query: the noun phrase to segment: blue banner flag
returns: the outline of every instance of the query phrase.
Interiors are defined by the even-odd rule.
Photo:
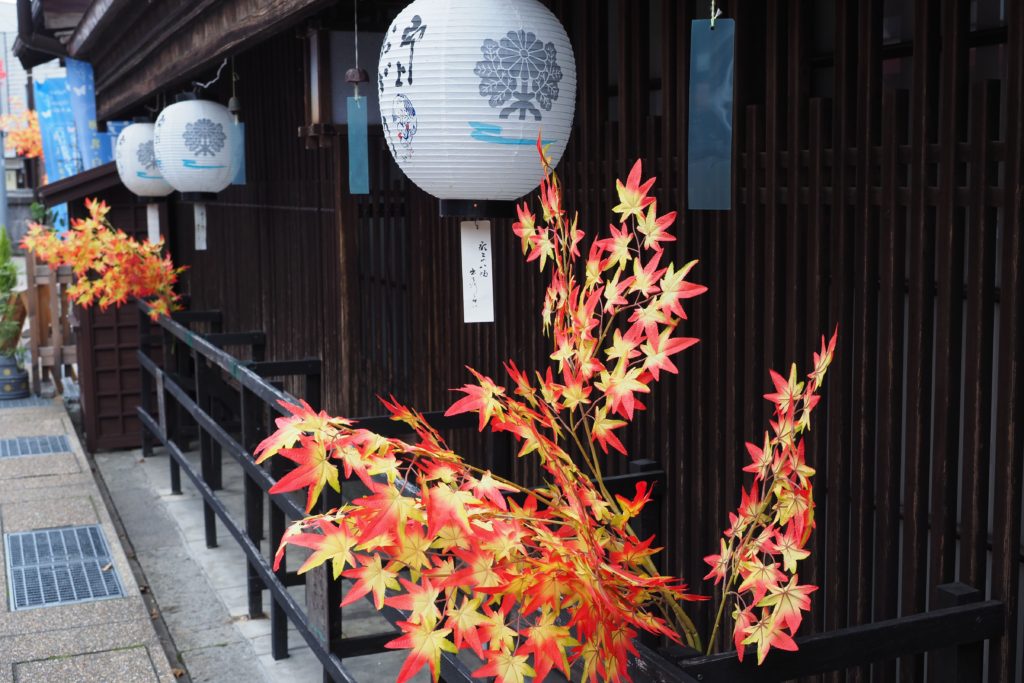
[[[45,171],[49,184],[75,174],[83,170],[76,137],[76,129],[72,113],[70,99],[64,78],[51,78],[44,81],[33,81],[35,103],[38,115],[43,148]]]
[[[84,170],[88,170],[104,163],[112,161],[113,157],[105,144],[104,136],[99,133],[97,125],[95,91],[92,65],[86,62],[68,58],[66,62],[67,86],[71,104],[71,108],[76,130],[77,143]]]
[[[38,116],[44,156],[44,168],[47,178],[47,183],[52,183],[75,174],[83,170],[82,161],[78,148],[76,133],[67,86],[65,78],[51,78],[44,81],[33,81],[34,100]],[[62,204],[51,207],[53,218],[53,226],[62,231],[68,228],[68,219],[67,206]]]

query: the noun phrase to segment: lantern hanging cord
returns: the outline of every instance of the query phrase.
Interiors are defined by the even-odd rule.
[[[215,76],[213,79],[206,83],[201,83],[197,81],[193,81],[194,90],[205,90],[216,83],[220,78],[223,70],[228,62],[228,58],[225,58],[219,67]]]
[[[716,0],[711,0],[710,7],[710,29],[713,30],[715,29],[715,20],[722,16],[722,11],[720,8],[716,8]]]
[[[358,11],[358,6],[359,0],[354,0],[354,35],[355,57],[355,67],[359,69],[359,34]]]

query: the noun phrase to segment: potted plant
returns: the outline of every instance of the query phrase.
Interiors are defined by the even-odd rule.
[[[5,228],[0,225],[0,400],[12,400],[29,396],[28,376],[17,357],[19,338],[25,317],[25,308],[20,298],[14,291],[17,281],[17,271],[11,255],[11,244]]]

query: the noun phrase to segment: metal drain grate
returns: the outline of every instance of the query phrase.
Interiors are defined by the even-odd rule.
[[[67,436],[60,436],[46,436],[20,437],[9,439],[0,439],[0,458],[5,458],[44,455],[60,453],[66,453],[71,451]]]
[[[125,596],[117,573],[112,564],[109,550],[99,525],[90,525],[10,534],[4,535],[10,605],[12,611],[48,606],[74,604]]]
[[[22,399],[0,400],[0,410],[7,408],[41,407],[54,405],[53,399],[45,399],[37,397]]]

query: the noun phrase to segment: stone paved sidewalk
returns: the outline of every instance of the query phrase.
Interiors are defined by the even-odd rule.
[[[75,604],[43,606],[14,611],[5,543],[0,546],[0,683],[85,682],[131,683],[176,680],[90,467],[62,402],[28,402],[15,407],[0,407],[0,439],[9,445],[0,461],[0,531],[8,542],[21,543],[16,533],[96,524],[110,552],[110,559],[98,572],[116,572],[125,596]],[[48,570],[40,565],[38,576],[42,586],[57,588],[64,597],[82,595],[82,574],[63,574],[55,567],[53,576],[73,577],[47,583]],[[51,441],[21,437],[67,437],[67,450],[50,454],[21,455]],[[38,545],[53,543],[56,549],[61,539],[77,537],[52,534]],[[27,566],[28,551],[12,553],[12,560]],[[55,565],[60,561],[60,549],[56,550]],[[99,580],[111,583],[105,575]]]
[[[245,556],[218,520],[219,547],[205,547],[202,498],[183,475],[183,494],[174,496],[170,491],[169,456],[158,447],[153,457],[143,459],[140,450],[97,454],[96,463],[163,617],[180,653],[180,662],[195,683],[277,683],[309,683],[322,681],[322,666],[293,627],[289,628],[289,657],[281,660],[272,659],[269,618],[248,619]],[[368,683],[395,681],[406,652],[389,652],[345,659],[346,668],[357,681]],[[392,627],[373,610],[371,603],[360,601],[344,610],[343,629],[344,635],[366,635],[391,631]],[[216,494],[236,519],[243,519],[243,477],[240,467],[225,456],[223,489]],[[301,605],[305,602],[303,585],[288,588]],[[289,553],[289,565],[293,570],[305,559],[299,553]],[[429,679],[425,670],[414,678],[415,683],[426,683]],[[264,590],[264,607],[270,606],[270,594]],[[185,454],[198,466],[198,453]]]

